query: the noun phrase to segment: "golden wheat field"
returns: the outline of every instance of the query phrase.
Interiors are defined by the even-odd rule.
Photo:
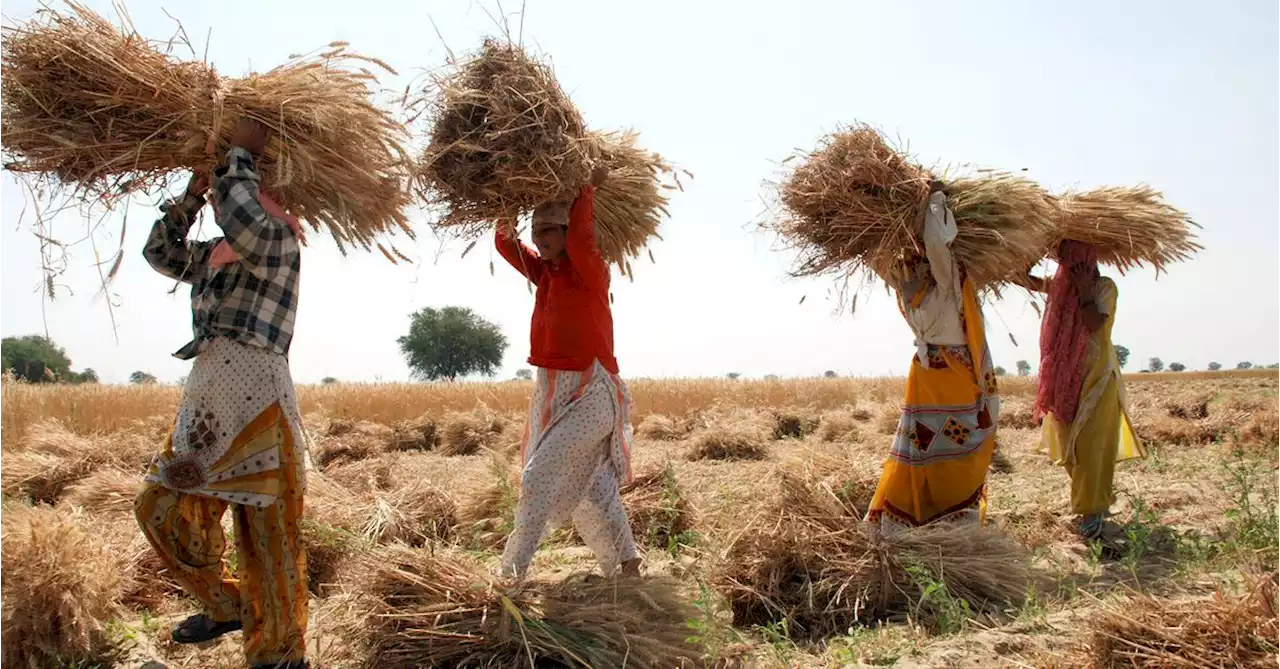
[[[918,667],[1259,667],[1276,665],[1278,389],[1275,371],[1130,376],[1126,380],[1130,412],[1149,457],[1119,465],[1109,541],[1087,546],[1072,531],[1066,475],[1037,450],[1032,379],[1004,378],[997,453],[989,477],[988,527],[964,533],[938,529],[885,540],[859,524],[896,425],[902,379],[633,381],[636,481],[622,495],[646,562],[643,586],[584,578],[595,562],[571,528],[549,534],[533,568],[533,583],[511,592],[495,592],[485,577],[510,527],[518,487],[517,454],[531,385],[524,382],[422,385],[328,385],[299,390],[312,457],[304,530],[312,597],[309,637],[313,667],[495,666]],[[3,493],[3,665],[21,667],[242,667],[239,632],[197,649],[169,642],[169,626],[193,612],[136,529],[131,507],[142,469],[165,435],[180,395],[178,387],[37,386],[6,381],[0,391],[0,489]]]

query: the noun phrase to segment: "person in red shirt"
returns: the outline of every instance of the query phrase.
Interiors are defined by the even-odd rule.
[[[524,578],[544,532],[570,520],[596,556],[606,577],[620,567],[624,576],[638,576],[641,563],[619,492],[620,484],[630,481],[631,399],[614,357],[612,316],[609,301],[610,270],[596,243],[593,201],[595,188],[607,178],[607,170],[598,167],[573,203],[550,203],[534,210],[532,234],[537,253],[515,239],[514,224],[501,223],[495,236],[497,251],[537,288],[532,322],[530,364],[538,369],[522,451],[523,472],[514,528],[506,543],[500,569],[505,577]]]

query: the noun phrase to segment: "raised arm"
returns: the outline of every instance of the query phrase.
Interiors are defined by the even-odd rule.
[[[537,283],[541,276],[543,269],[543,262],[541,258],[515,237],[515,224],[503,221],[498,224],[495,234],[495,246],[500,255],[513,267],[530,281]]]
[[[609,268],[599,249],[596,233],[594,210],[594,201],[595,189],[605,182],[609,174],[608,168],[603,165],[597,165],[592,171],[590,183],[582,188],[570,211],[569,226],[566,238],[566,251],[575,270],[585,283],[599,287],[607,287],[609,280]]]
[[[950,245],[956,237],[958,230],[952,213],[947,204],[945,194],[939,190],[935,190],[930,196],[924,215],[923,228],[921,233],[930,268],[939,288],[944,291],[951,291],[958,288],[955,284],[954,260]]]
[[[1080,304],[1082,320],[1090,332],[1097,332],[1105,323],[1115,304],[1115,287],[1113,281],[1101,281],[1090,272],[1074,272],[1072,278]]]
[[[289,260],[300,252],[299,240],[287,224],[267,214],[258,199],[260,177],[254,169],[253,153],[241,146],[233,146],[227,154],[227,164],[216,172],[215,193],[218,214],[217,222],[230,246],[253,273],[262,276],[273,274],[281,268],[291,266]]]
[[[143,254],[149,265],[162,275],[181,282],[191,283],[205,271],[210,247],[209,242],[188,241],[187,236],[197,213],[205,203],[203,193],[208,189],[208,175],[193,175],[183,198],[170,201],[161,206],[163,215],[154,225],[147,239]]]

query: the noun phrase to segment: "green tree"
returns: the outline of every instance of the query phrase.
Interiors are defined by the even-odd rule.
[[[1118,362],[1121,368],[1124,368],[1127,364],[1130,354],[1129,348],[1119,345],[1115,345],[1113,348],[1116,354]]]
[[[735,372],[731,372],[726,375],[726,377],[731,380],[736,380],[741,377],[741,373]]]
[[[834,378],[838,378],[838,373],[833,370],[828,370],[823,373],[824,378],[832,379]]]
[[[528,381],[533,379],[533,375],[532,370],[528,369],[518,369],[515,376],[517,380]]]
[[[1001,366],[996,366],[993,371],[998,376],[1007,376],[1007,370]]]
[[[76,384],[93,383],[99,383],[99,378],[95,370],[91,368],[87,368],[80,373],[70,372],[67,379],[68,383]]]
[[[157,383],[157,378],[150,373],[138,370],[132,373],[129,378],[129,382],[136,385],[149,385]]]
[[[1185,365],[1179,362],[1174,362],[1169,364],[1169,370],[1172,372],[1181,372],[1186,369]]]
[[[330,376],[325,376],[321,381],[321,385],[332,385],[338,383],[338,379],[334,377]]]
[[[449,306],[440,309],[425,308],[411,315],[409,333],[397,341],[414,377],[425,380],[455,380],[460,376],[476,374],[492,377],[500,367],[508,342],[498,326],[480,317],[469,308]]]
[[[1017,372],[1019,376],[1029,376],[1031,372],[1031,367],[1028,361],[1024,360],[1020,360],[1016,362]]]
[[[1154,357],[1149,359],[1148,371],[1153,372],[1160,372],[1164,370],[1164,364],[1160,357]]]
[[[1245,361],[1238,363],[1236,368],[1239,370],[1244,370],[1251,369],[1254,365],[1250,362]]]
[[[29,335],[21,337],[7,337],[0,341],[0,363],[5,371],[12,371],[14,376],[33,383],[52,382],[69,378],[71,362],[63,349],[51,340],[41,335]]]
[[[1222,365],[1217,362],[1210,362],[1207,367],[1209,371],[1217,371],[1221,369]]]

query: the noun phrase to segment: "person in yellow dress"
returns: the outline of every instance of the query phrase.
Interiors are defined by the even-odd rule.
[[[1035,416],[1042,421],[1041,449],[1047,449],[1054,463],[1064,467],[1071,480],[1071,511],[1079,517],[1079,533],[1088,540],[1101,538],[1105,521],[1115,500],[1113,481],[1116,462],[1145,456],[1142,446],[1135,435],[1128,416],[1119,362],[1111,339],[1118,294],[1115,282],[1099,273],[1097,249],[1081,242],[1063,241],[1057,249],[1058,270],[1051,280],[1027,274],[1026,286],[1047,294],[1047,305],[1040,338],[1041,358],[1036,397]]]
[[[909,254],[896,276],[884,277],[896,291],[901,312],[914,333],[916,349],[909,372],[904,404],[890,452],[884,463],[881,478],[865,519],[884,528],[914,527],[940,521],[983,522],[986,508],[986,477],[994,450],[999,408],[996,380],[975,287],[949,249],[958,231],[941,182],[934,182],[918,230],[925,254]]]

